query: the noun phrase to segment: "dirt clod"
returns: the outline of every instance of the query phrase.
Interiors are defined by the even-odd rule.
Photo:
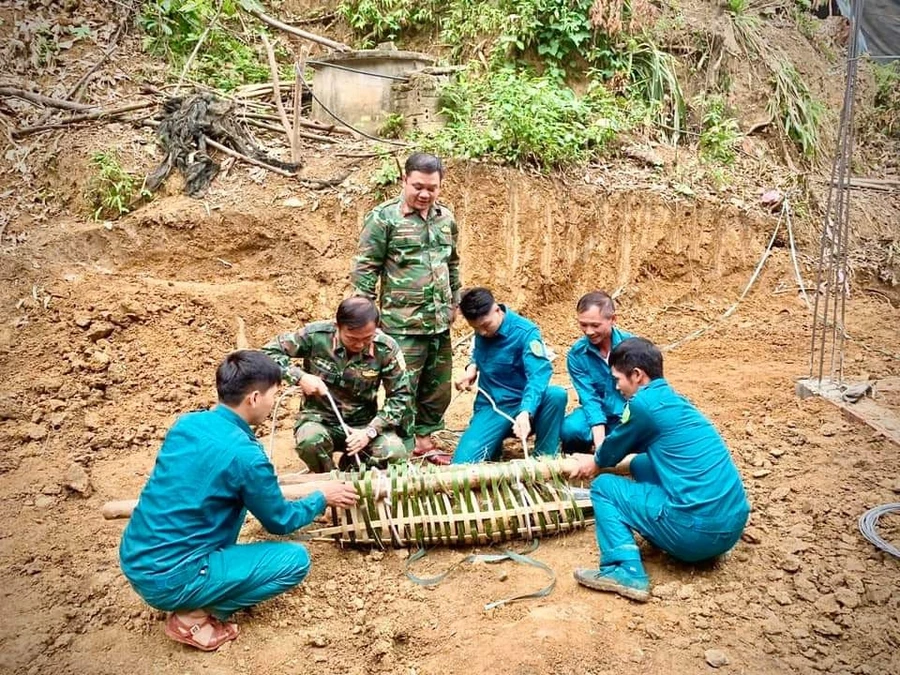
[[[719,649],[709,649],[704,652],[704,657],[708,665],[714,668],[719,668],[729,664],[729,660],[725,652]]]
[[[69,466],[63,479],[63,483],[66,487],[83,496],[89,496],[91,489],[89,477],[84,468],[74,463]]]

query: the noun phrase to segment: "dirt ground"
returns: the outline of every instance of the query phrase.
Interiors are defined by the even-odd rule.
[[[113,146],[128,169],[145,173],[160,160],[149,129],[111,123],[3,142],[0,163],[0,540],[0,673],[114,675],[133,673],[398,673],[622,674],[708,672],[707,650],[723,651],[730,673],[900,673],[900,561],[880,552],[858,533],[857,518],[874,505],[900,501],[900,454],[894,445],[821,399],[798,399],[794,381],[809,374],[810,313],[800,297],[782,232],[758,280],[732,317],[718,320],[743,292],[777,221],[758,206],[763,190],[805,185],[823,201],[828,167],[788,169],[788,152],[773,129],[750,136],[725,186],[711,187],[689,149],[657,147],[666,165],[658,171],[619,157],[574,174],[549,178],[472,162],[451,165],[443,194],[460,221],[463,282],[491,286],[502,301],[537,321],[557,355],[555,381],[566,385],[565,352],[578,335],[572,307],[582,293],[597,287],[618,292],[620,324],[667,346],[707,326],[705,333],[666,352],[667,377],[714,421],[729,444],[754,506],[745,536],[728,558],[710,566],[684,566],[649,548],[645,549],[654,597],[645,606],[583,589],[572,580],[573,568],[597,563],[592,531],[545,539],[532,556],[554,569],[557,583],[550,596],[484,611],[484,604],[545,585],[544,572],[519,565],[463,565],[432,590],[415,585],[405,576],[406,551],[342,550],[331,544],[311,543],[313,573],[298,589],[240,615],[241,637],[212,655],[191,651],[164,638],[161,614],[143,605],[118,570],[117,549],[123,523],[103,521],[99,509],[106,500],[135,498],[149,474],[161,439],[178,414],[214,403],[214,366],[236,345],[240,318],[252,347],[307,321],[328,317],[348,290],[349,266],[363,214],[377,202],[370,179],[380,162],[339,154],[346,149],[308,144],[304,178],[350,175],[338,188],[319,191],[237,164],[220,174],[203,200],[183,198],[174,178],[154,201],[115,222],[94,222],[84,199],[90,153]],[[897,195],[869,191],[853,194],[854,275],[847,319],[846,372],[849,379],[900,377],[900,291],[895,250],[900,231]],[[0,22],[13,38],[0,41],[2,81],[62,97],[93,66],[116,29],[116,3],[65,1],[0,6]],[[839,19],[801,40],[784,12],[766,36],[789,54],[833,119],[837,117],[842,89],[837,46],[827,59],[815,50]],[[142,81],[164,81],[165,66],[141,53],[139,34],[129,34],[116,54],[84,87],[84,100],[110,107],[137,95]],[[722,66],[735,75],[734,105],[748,128],[766,104],[763,87],[735,50]],[[95,42],[79,39],[44,63],[33,35],[50,26],[63,38],[79,20],[90,26]],[[802,275],[808,285],[815,278],[817,215],[796,210]],[[274,459],[279,471],[298,470],[288,431],[297,401],[289,398],[279,414]],[[858,172],[895,173],[897,148],[861,141]],[[46,122],[49,113],[12,98],[0,102],[2,129]],[[414,568],[422,576],[449,568],[473,549],[435,549]],[[723,9],[708,2],[682,0],[688,28],[721,22]],[[473,399],[464,393],[450,404],[448,427],[464,427]],[[882,535],[900,543],[900,516],[883,520]],[[878,393],[878,401],[900,415],[897,390]],[[284,13],[322,5],[303,1],[274,3]],[[862,115],[873,91],[870,76],[859,84]],[[248,523],[245,541],[269,536]]]
[[[836,408],[819,399],[799,400],[793,382],[808,371],[809,313],[795,294],[787,250],[777,246],[757,284],[734,316],[667,354],[668,378],[704,410],[723,433],[745,480],[754,507],[747,533],[728,559],[711,567],[685,566],[647,549],[655,597],[646,606],[581,589],[571,577],[573,568],[597,562],[591,531],[545,540],[533,555],[558,575],[552,595],[485,612],[484,603],[544,585],[543,572],[519,566],[462,566],[434,590],[416,586],[404,576],[405,551],[367,552],[312,542],[313,572],[299,589],[237,617],[243,632],[236,642],[209,656],[191,651],[164,638],[160,614],[144,606],[117,569],[117,545],[123,523],[103,521],[98,510],[105,500],[136,497],[150,470],[161,438],[178,413],[212,404],[214,365],[235,343],[240,315],[252,346],[310,319],[328,316],[347,289],[347,272],[362,214],[374,203],[370,194],[300,192],[275,177],[258,187],[237,172],[221,180],[205,201],[168,196],[111,225],[71,218],[34,227],[0,258],[4,318],[0,340],[5,394],[0,402],[0,570],[5,618],[0,629],[0,671],[14,673],[369,673],[688,673],[708,671],[704,652],[717,648],[727,655],[726,672],[775,674],[787,672],[900,673],[900,566],[874,548],[857,532],[856,520],[868,507],[897,500],[900,459],[897,448],[865,427],[845,422]],[[577,335],[572,309],[575,299],[590,287],[620,288],[620,323],[665,346],[712,322],[738,297],[767,242],[775,219],[699,202],[688,205],[642,193],[614,192],[472,164],[452,167],[445,192],[460,218],[464,283],[489,283],[507,303],[538,321],[558,357],[555,378],[565,384],[564,353]],[[900,374],[897,333],[900,313],[878,294],[860,293],[849,303],[847,373],[878,378]],[[297,470],[288,435],[292,403],[281,412],[274,456],[279,470]],[[436,550],[415,568],[418,574],[437,573],[472,550]],[[449,426],[464,425],[472,399],[462,394],[450,405]],[[897,542],[900,521],[890,517],[882,530]],[[66,486],[85,477],[90,476],[87,495]],[[246,539],[267,536],[248,524]],[[284,206],[290,195],[303,205]]]

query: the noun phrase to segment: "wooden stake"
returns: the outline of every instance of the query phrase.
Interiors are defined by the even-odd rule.
[[[277,63],[272,45],[263,33],[261,37],[266,49],[268,59],[272,77],[274,101],[283,127],[293,154],[293,132],[281,98],[280,83]]]
[[[301,49],[301,53],[295,65],[294,99],[293,102],[293,135],[291,140],[292,156],[292,162],[297,163],[301,162],[300,149],[300,131],[302,97],[304,82],[304,70],[306,66],[306,61],[308,49],[305,45]]]

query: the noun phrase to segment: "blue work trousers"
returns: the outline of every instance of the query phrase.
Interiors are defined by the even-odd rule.
[[[659,477],[646,454],[639,454],[633,458],[630,468],[633,479],[610,474],[601,474],[591,483],[591,499],[594,511],[596,536],[601,555],[600,565],[611,565],[631,561],[640,561],[640,555],[632,531],[636,531],[653,544],[676,558],[686,562],[693,562],[713,558],[731,549],[739,539],[748,516],[746,509],[736,513],[694,514],[681,508],[674,508],[661,486]]]
[[[563,451],[565,454],[595,452],[591,427],[588,423],[587,418],[582,407],[578,407],[565,417],[563,421],[560,436]],[[618,418],[613,418],[605,423],[605,432],[608,436],[619,423]]]
[[[261,542],[248,544],[235,544],[214,552],[161,579],[144,579],[130,580],[134,589],[150,605],[163,611],[184,611],[204,609],[220,620],[226,619],[236,611],[252,606],[294,588],[307,576],[310,568],[310,558],[305,548],[300,543],[284,542]]]
[[[489,404],[476,409],[468,427],[462,436],[452,458],[452,464],[479,462],[499,459],[504,438],[512,436],[512,422],[496,412]],[[555,456],[558,452],[560,430],[565,411],[567,395],[563,388],[556,386],[548,386],[544,393],[532,423],[535,440],[532,456]],[[504,411],[514,417],[518,413],[511,411]]]

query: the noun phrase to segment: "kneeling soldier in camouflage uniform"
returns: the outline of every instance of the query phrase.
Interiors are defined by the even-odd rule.
[[[371,300],[360,296],[341,301],[334,321],[312,322],[299,331],[279,335],[262,349],[281,366],[286,381],[300,386],[307,398],[295,424],[296,451],[312,472],[326,472],[334,469],[333,452],[341,453],[340,468],[350,468],[356,463],[352,457],[358,453],[365,459],[379,464],[406,459],[412,448],[412,398],[404,357],[396,341],[378,329],[379,311]],[[326,396],[330,393],[351,433],[346,435]],[[377,395],[380,384],[387,394],[382,408],[378,410]],[[291,363],[291,359],[302,359],[302,367]]]

